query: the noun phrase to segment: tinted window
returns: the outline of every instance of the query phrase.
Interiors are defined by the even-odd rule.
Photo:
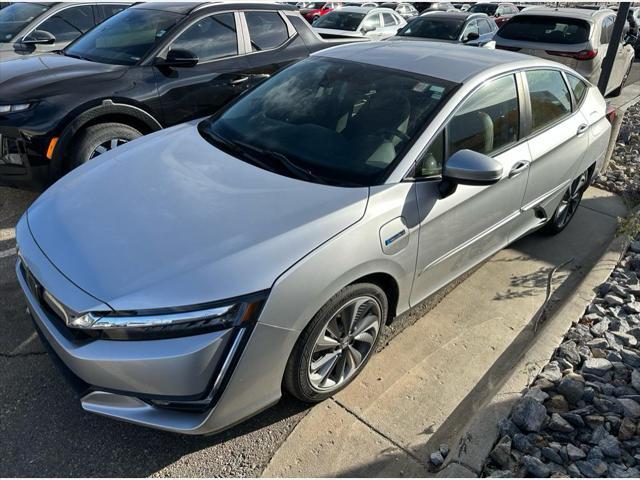
[[[510,75],[491,81],[472,94],[463,104],[452,119],[447,127],[448,156],[462,149],[467,149],[489,155],[496,151],[517,141],[519,129],[519,115],[516,84],[514,76]]]
[[[366,17],[363,23],[363,27],[365,28],[374,29],[380,28],[381,26],[379,15],[379,14],[375,13],[377,14],[372,14]]]
[[[527,15],[512,17],[499,31],[498,35],[505,39],[562,44],[576,44],[588,42],[590,28],[588,22],[577,19]]]
[[[249,92],[217,118],[213,118],[201,124],[201,133],[217,147],[231,149],[230,153],[249,162],[262,163],[264,167],[282,174],[332,184],[371,185],[381,180],[404,150],[422,130],[435,112],[439,110],[453,84],[433,78],[356,62],[318,57],[313,57],[295,64]]]
[[[65,9],[58,14],[58,16],[79,30],[84,33],[95,26],[95,21],[93,13],[93,8],[90,6],[79,6]]]
[[[405,27],[401,29],[398,35],[402,36],[406,36],[447,40],[456,40],[459,36],[464,25],[464,21],[462,20],[443,18],[436,18],[428,17],[418,17],[409,22]]]
[[[478,20],[479,28],[479,33],[482,35],[487,34],[492,32],[492,30],[491,26],[487,20],[481,19],[482,20]]]
[[[570,74],[567,74],[567,78],[574,95],[577,104],[580,104],[585,95],[587,90],[587,86],[584,81]]]
[[[382,14],[383,18],[383,21],[385,26],[390,26],[397,25],[397,22],[393,15],[389,13],[384,13]]]
[[[601,44],[609,44],[612,34],[614,22],[614,17],[606,17],[602,23],[600,41]]]
[[[469,22],[465,28],[464,36],[467,37],[470,33],[474,33],[479,34],[478,23],[474,20],[473,20]]]
[[[525,73],[529,87],[532,112],[532,127],[534,131],[553,123],[567,114],[571,113],[571,104],[569,92],[560,72],[553,70],[534,70]]]
[[[177,48],[192,51],[202,62],[238,54],[235,19],[233,13],[225,13],[201,19],[191,26],[177,38],[170,48]]]
[[[497,5],[493,4],[479,3],[472,6],[468,9],[468,12],[475,13],[484,13],[490,16],[492,16],[496,13],[497,9]]]
[[[94,26],[93,10],[91,6],[85,6],[81,7],[74,7],[66,9],[57,14],[40,24],[37,29],[49,32],[55,36],[57,42],[70,42],[74,40]]]
[[[348,31],[356,31],[365,16],[363,13],[343,12],[337,10],[329,13],[321,17],[314,23],[314,27],[320,28],[333,29]]]
[[[246,12],[245,15],[251,40],[252,48],[255,51],[275,48],[283,44],[289,38],[287,27],[283,20],[277,12],[259,12]]]
[[[94,11],[96,23],[100,23],[105,20],[118,13],[126,9],[127,6],[120,4],[115,4],[111,5],[107,4],[103,4],[94,6]]]
[[[124,65],[133,65],[139,61],[155,46],[162,40],[165,36],[183,17],[180,15],[164,11],[133,8],[109,18],[65,49],[65,54],[86,58],[92,61],[104,63]]]
[[[8,42],[32,21],[37,17],[49,9],[49,6],[25,3],[16,3],[5,7],[0,12],[0,43],[4,42]]]

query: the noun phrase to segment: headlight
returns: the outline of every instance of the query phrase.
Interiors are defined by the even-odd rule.
[[[107,339],[128,340],[138,340],[174,337],[199,334],[211,331],[243,326],[247,326],[255,322],[260,312],[266,296],[265,294],[257,294],[232,303],[196,309],[183,309],[170,311],[146,312],[90,312],[77,317],[66,316],[65,320],[68,327]],[[55,310],[61,310],[55,299],[45,293],[45,301]]]
[[[7,113],[13,113],[20,112],[26,110],[30,107],[30,104],[26,103],[24,104],[2,105],[0,105],[0,114]]]

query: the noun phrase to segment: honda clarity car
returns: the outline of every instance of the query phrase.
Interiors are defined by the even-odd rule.
[[[190,121],[128,143],[72,171],[39,197],[17,224],[18,260],[15,269],[38,333],[78,390],[83,410],[141,425],[188,434],[212,433],[237,423],[277,402],[285,391],[306,402],[320,402],[348,386],[367,365],[387,324],[452,280],[517,239],[539,228],[555,234],[568,226],[586,189],[603,163],[611,129],[602,95],[578,73],[561,64],[515,53],[440,43],[406,41],[355,43],[321,51],[279,72],[207,119]]]

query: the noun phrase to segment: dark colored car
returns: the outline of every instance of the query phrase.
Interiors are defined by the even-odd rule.
[[[457,9],[452,3],[448,2],[411,2],[415,9],[420,13],[427,11],[449,11]]]
[[[516,5],[512,3],[477,3],[469,8],[467,12],[474,13],[484,13],[493,18],[498,26],[499,27],[505,23],[514,15],[518,14],[520,11]]]
[[[116,1],[79,3],[61,2],[18,2],[9,4],[0,11],[0,61],[35,54],[39,54],[61,49],[103,21],[129,7],[132,2],[120,2]]]
[[[321,40],[293,7],[273,4],[226,3],[214,4],[158,3],[135,5],[106,21],[58,53],[5,61],[0,67],[0,183],[27,188],[42,188],[73,168],[117,146],[159,129],[211,114],[285,65],[306,57],[314,51],[347,41],[330,42]]]
[[[310,23],[312,23],[319,18],[324,15],[343,5],[342,2],[302,2],[299,6],[301,15]]]
[[[379,7],[392,9],[406,20],[408,20],[418,15],[419,13],[415,7],[409,3],[387,2],[389,3],[383,3],[379,5]]]
[[[450,43],[461,43],[472,46],[482,46],[491,41],[498,29],[493,19],[485,14],[462,12],[429,11],[414,19],[389,40],[413,40],[417,39]]]

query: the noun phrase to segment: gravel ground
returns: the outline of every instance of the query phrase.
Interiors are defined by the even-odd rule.
[[[640,325],[640,237],[636,237],[608,281],[598,287],[597,296],[580,320],[573,325],[550,361],[512,411],[510,417],[499,421],[500,437],[486,463],[483,477],[640,477]],[[628,109],[607,173],[598,179],[596,186],[621,195],[631,207],[640,203],[640,177],[638,170],[640,154],[640,104]],[[637,226],[631,228],[637,233]]]

